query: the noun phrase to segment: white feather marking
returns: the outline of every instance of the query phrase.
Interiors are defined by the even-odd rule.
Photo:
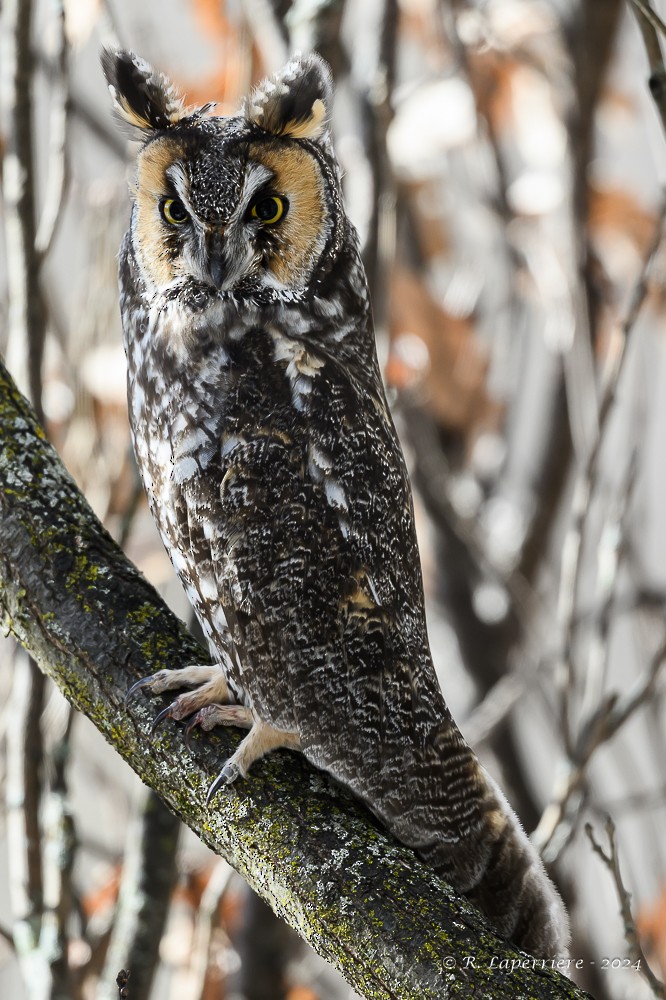
[[[187,455],[206,447],[210,444],[210,437],[203,428],[190,428],[188,432],[180,438],[174,452],[175,459]]]
[[[172,454],[170,444],[168,440],[163,438],[154,445],[153,457],[156,464],[164,467],[170,464],[172,459]]]
[[[179,574],[186,570],[188,565],[185,558],[178,549],[171,547],[168,548],[168,553],[175,570]]]
[[[201,595],[205,600],[215,600],[218,596],[218,590],[216,582],[213,576],[209,574],[199,576],[199,587]]]
[[[333,469],[333,460],[315,444],[311,443],[309,446],[309,464],[311,473],[315,479],[320,478],[321,472],[327,472]],[[319,471],[319,477],[313,469],[313,465]]]
[[[245,443],[244,439],[236,435],[231,434],[224,438],[221,451],[222,458],[224,458],[236,447],[241,444]]]
[[[173,476],[174,482],[180,485],[192,478],[198,475],[201,471],[197,462],[193,457],[188,455],[175,462]]]
[[[332,507],[348,512],[348,503],[345,492],[339,481],[330,476],[327,476],[324,483],[324,487],[327,501]]]
[[[324,366],[325,362],[311,353],[302,342],[287,337],[275,328],[269,328],[269,332],[273,340],[275,362],[288,360],[286,374],[291,386],[293,404],[297,410],[302,411],[305,404],[305,397],[313,391],[313,380]]]

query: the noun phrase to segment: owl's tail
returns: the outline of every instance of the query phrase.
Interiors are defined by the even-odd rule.
[[[481,820],[459,844],[437,842],[418,848],[418,853],[435,868],[442,877],[474,903],[487,917],[500,935],[539,958],[550,959],[567,957],[570,935],[568,918],[562,900],[547,874],[541,860],[499,787],[477,762],[483,784],[480,813]]]

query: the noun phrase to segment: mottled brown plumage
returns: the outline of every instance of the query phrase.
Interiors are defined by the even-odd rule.
[[[138,683],[153,692],[191,686],[163,714],[204,725],[235,724],[251,730],[211,790],[245,773],[254,760],[275,747],[292,747],[354,791],[391,831],[483,910],[501,934],[539,955],[558,955],[566,950],[567,926],[562,904],[506,801],[464,742],[445,704],[432,666],[409,481],[378,369],[369,300],[354,229],[345,215],[327,121],[331,98],[329,72],[317,56],[297,57],[252,94],[235,117],[217,118],[184,107],[170,83],[131,53],[105,53],[104,67],[118,113],[141,134],[132,220],[120,254],[121,306],[128,363],[130,420],[138,463],[160,533],[220,665],[161,673]]]

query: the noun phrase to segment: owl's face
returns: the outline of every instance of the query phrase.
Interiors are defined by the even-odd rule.
[[[138,156],[132,225],[133,248],[148,291],[172,292],[182,283],[206,288],[209,292],[249,294],[266,289],[290,295],[307,289],[332,251],[337,216],[341,213],[338,174],[330,155],[327,123],[331,81],[324,63],[316,56],[293,59],[281,72],[258,87],[236,117],[209,117],[204,110],[185,109],[172,84],[135,55],[124,52],[105,52],[102,62],[118,114],[142,134],[143,144]]]

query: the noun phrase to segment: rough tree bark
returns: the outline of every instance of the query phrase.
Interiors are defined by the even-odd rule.
[[[286,921],[342,972],[355,989],[368,998],[570,998],[586,997],[571,981],[499,940],[468,901],[458,897],[407,849],[391,839],[351,797],[294,753],[280,752],[255,765],[248,779],[219,794],[210,809],[205,806],[206,792],[222,761],[237,746],[241,733],[231,730],[194,738],[191,752],[185,748],[180,727],[169,722],[151,737],[151,723],[159,704],[138,697],[126,707],[123,700],[130,683],[153,670],[201,661],[204,653],[101,526],[48,443],[30,408],[0,363],[0,611],[4,628],[25,645],[76,708],[88,716],[122,757],[213,850],[228,860]]]

